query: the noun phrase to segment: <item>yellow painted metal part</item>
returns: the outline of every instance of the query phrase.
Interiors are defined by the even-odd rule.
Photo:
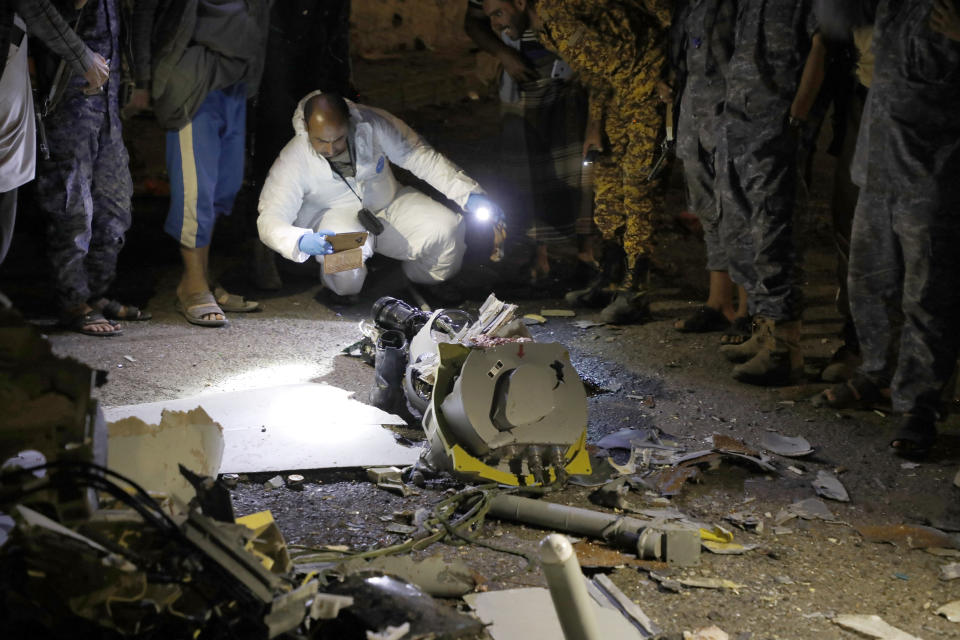
[[[274,520],[270,511],[262,511],[238,518],[234,521],[252,530],[254,534],[252,539],[246,544],[246,549],[255,555],[266,569],[275,573],[284,573],[290,569],[292,563],[282,535]]]
[[[460,474],[481,478],[510,486],[534,486],[538,484],[531,473],[522,477],[486,464],[479,459],[471,455],[459,445],[454,445],[448,449],[453,469]],[[586,429],[585,429],[578,441],[567,450],[565,459],[569,460],[564,468],[566,475],[589,475],[592,471],[588,452],[586,450]],[[552,465],[544,469],[548,475],[548,484],[555,482],[557,478],[556,470]]]
[[[456,473],[473,478],[479,478],[510,486],[534,486],[538,484],[531,473],[522,476],[490,466],[469,453],[459,445],[452,443],[447,431],[447,426],[440,412],[436,411],[446,395],[442,390],[450,387],[453,376],[462,366],[471,349],[461,345],[442,343],[437,346],[441,362],[438,372],[432,403],[438,429],[438,435],[451,462],[451,467]],[[589,454],[586,448],[586,426],[579,439],[566,450],[565,457],[566,463],[564,467],[566,475],[589,475],[592,471]],[[558,480],[556,470],[552,465],[545,468],[548,485]]]

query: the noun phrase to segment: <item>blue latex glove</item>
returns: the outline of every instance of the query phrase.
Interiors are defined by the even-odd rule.
[[[309,255],[324,255],[333,253],[333,247],[325,238],[336,235],[333,231],[319,230],[317,232],[304,234],[299,238],[298,245],[300,251]]]
[[[481,222],[488,222],[492,224],[498,224],[502,223],[504,219],[504,215],[501,209],[491,200],[486,195],[478,193],[473,193],[468,198],[465,209]]]

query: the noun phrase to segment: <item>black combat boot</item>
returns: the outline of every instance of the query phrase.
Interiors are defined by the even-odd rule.
[[[406,338],[402,332],[394,330],[383,331],[376,343],[375,366],[375,379],[374,386],[369,395],[369,404],[391,413],[396,413],[405,409],[403,386],[403,381],[407,360],[407,343]]]
[[[650,263],[649,258],[645,256],[638,256],[634,268],[629,271],[626,278],[616,290],[613,299],[601,312],[601,320],[606,323],[613,324],[638,324],[650,320],[651,316],[649,307],[648,292],[649,269]]]
[[[566,303],[574,307],[603,308],[611,302],[614,292],[611,285],[619,282],[623,279],[626,268],[626,255],[621,245],[615,242],[609,241],[604,243],[602,263],[600,270],[586,288],[570,291],[565,296]]]

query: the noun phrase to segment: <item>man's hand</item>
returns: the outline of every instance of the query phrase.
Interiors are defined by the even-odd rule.
[[[955,41],[960,41],[960,17],[955,0],[935,0],[930,15],[930,25],[931,29]]]
[[[298,246],[301,251],[309,255],[326,255],[334,252],[331,244],[327,241],[327,237],[331,237],[337,234],[331,231],[319,230],[317,232],[307,233],[301,236],[298,242]]]
[[[584,138],[582,153],[582,157],[586,158],[589,151],[592,149],[599,151],[603,151],[602,132],[601,122],[597,120],[589,120],[586,127]]]
[[[535,69],[526,58],[517,51],[511,48],[508,48],[501,51],[498,55],[500,61],[508,75],[514,80],[519,83],[530,82],[538,79],[538,75]]]
[[[121,113],[122,117],[126,119],[136,115],[149,107],[150,99],[150,90],[137,88],[133,90],[126,105],[124,105]]]
[[[88,83],[84,90],[88,92],[96,92],[106,83],[109,77],[109,63],[99,54],[93,53],[93,62],[83,75]]]
[[[504,217],[503,210],[484,194],[480,193],[474,193],[469,196],[465,206],[466,211],[470,213],[478,220],[482,222],[489,222],[495,225],[499,225],[503,223]]]

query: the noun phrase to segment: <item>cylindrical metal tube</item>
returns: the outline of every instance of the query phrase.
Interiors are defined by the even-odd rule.
[[[644,529],[648,523],[638,519],[558,504],[511,495],[502,495],[494,496],[491,502],[489,514],[494,517],[594,538],[605,539],[609,537],[611,525],[620,524],[614,541],[629,546],[636,543],[638,532]]]
[[[550,534],[540,542],[541,563],[564,636],[565,640],[602,640],[594,610],[595,606],[586,589],[585,580],[573,549],[567,537],[557,534]]]

